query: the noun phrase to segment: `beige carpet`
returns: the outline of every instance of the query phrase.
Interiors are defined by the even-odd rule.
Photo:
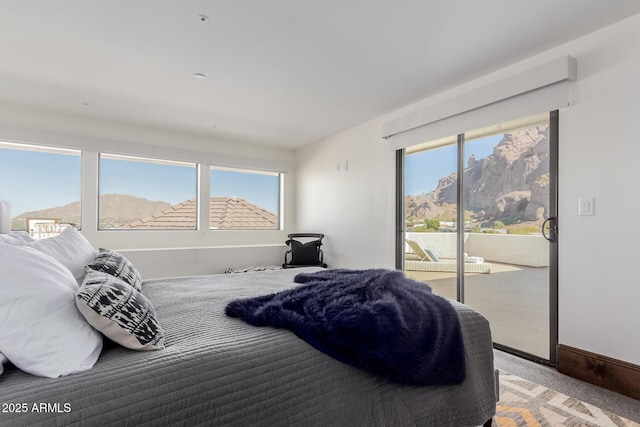
[[[629,426],[640,427],[639,424],[540,385],[533,383],[511,374],[500,371],[500,399],[497,405],[497,413],[492,426],[507,427],[517,426],[538,427],[570,426],[577,427],[616,427]]]

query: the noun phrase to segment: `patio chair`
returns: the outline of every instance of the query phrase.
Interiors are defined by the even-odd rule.
[[[416,256],[416,259],[405,259],[405,270],[412,271],[450,272],[457,272],[457,263],[455,259],[446,259],[441,257],[437,257],[433,252],[427,249],[423,248],[415,241],[406,239],[406,241]],[[464,273],[485,273],[487,274],[491,272],[491,264],[486,262],[480,257],[469,257],[465,253]]]
[[[319,233],[293,233],[288,235],[288,239],[285,243],[291,248],[285,252],[283,268],[289,268],[313,266],[317,266],[327,268],[327,264],[323,260],[323,252],[321,248],[322,242],[324,235]],[[306,239],[315,239],[304,243],[297,240],[301,238]]]
[[[439,262],[439,258],[434,254],[430,250],[422,248],[416,241],[406,239],[407,244],[410,246],[413,251],[418,257],[420,261]]]

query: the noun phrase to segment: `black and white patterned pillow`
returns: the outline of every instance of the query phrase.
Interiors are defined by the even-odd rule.
[[[141,293],[125,282],[107,273],[92,271],[85,276],[83,283],[76,295],[76,305],[89,324],[109,338],[125,347],[135,350],[155,350],[164,348],[164,333],[157,320],[154,309],[150,301]]]
[[[92,270],[106,273],[118,278],[133,286],[136,290],[141,291],[142,287],[142,278],[136,267],[126,258],[118,252],[108,249],[100,248],[99,252],[94,261],[86,266],[87,268]]]
[[[241,273],[252,272],[256,272],[276,270],[282,270],[282,266],[268,265],[260,265],[258,266],[254,266],[243,268],[230,267],[225,270],[225,274]]]

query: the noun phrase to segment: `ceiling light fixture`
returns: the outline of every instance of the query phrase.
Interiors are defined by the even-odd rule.
[[[201,73],[195,73],[194,76],[195,79],[202,80],[206,79],[206,75],[205,75]]]

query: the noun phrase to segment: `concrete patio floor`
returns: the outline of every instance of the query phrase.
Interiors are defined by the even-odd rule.
[[[490,322],[494,342],[549,360],[549,300],[548,267],[528,267],[491,262],[491,274],[465,273],[465,290],[464,303],[481,312]],[[434,293],[456,300],[456,282],[455,273],[416,271],[406,271],[407,276],[429,284]]]

